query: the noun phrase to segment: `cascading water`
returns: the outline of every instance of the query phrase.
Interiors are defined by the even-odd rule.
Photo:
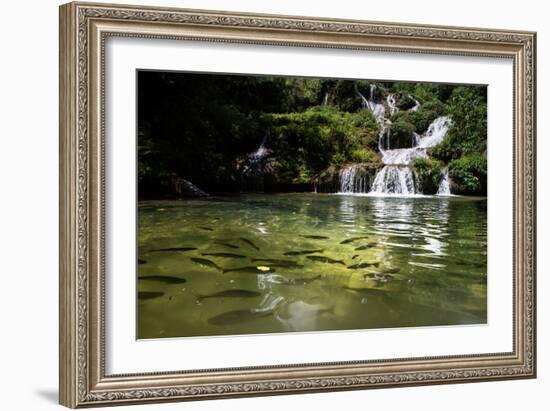
[[[384,104],[375,99],[376,89],[376,84],[370,84],[368,98],[363,95],[358,88],[357,84],[355,84],[355,92],[361,99],[363,107],[369,110],[373,115],[378,123],[384,124],[385,120],[385,109]]]
[[[406,166],[395,166],[384,166],[376,175],[372,188],[371,193],[382,194],[411,195],[415,194],[417,191],[417,183],[413,172],[411,168]]]
[[[436,195],[443,196],[449,196],[451,195],[449,183],[448,169],[446,166],[442,171],[442,177]]]
[[[419,186],[414,172],[410,166],[413,161],[419,158],[426,158],[428,149],[437,145],[443,140],[451,124],[450,118],[446,116],[439,117],[434,120],[423,135],[413,133],[410,148],[391,149],[391,121],[385,117],[386,113],[386,107],[377,95],[377,89],[375,84],[370,84],[367,96],[362,94],[357,84],[355,84],[355,93],[360,97],[363,107],[371,112],[381,127],[379,138],[379,150],[382,155],[383,168],[379,170],[373,180],[366,171],[364,165],[358,164],[348,165],[339,170],[339,193],[368,193],[376,195],[416,195],[419,191]],[[441,181],[437,195],[450,195],[447,169],[443,169]],[[385,100],[390,116],[398,110],[396,97],[390,93]],[[409,96],[416,103],[409,111],[417,111],[420,107],[419,101]]]
[[[263,191],[264,179],[264,175],[266,171],[270,171],[271,163],[267,160],[272,153],[272,151],[266,147],[267,136],[266,134],[257,150],[249,154],[244,161],[241,167],[241,188],[245,191],[250,191],[254,192],[259,191]]]
[[[369,176],[364,167],[360,164],[353,164],[342,168],[339,171],[340,192],[351,193],[367,193],[370,189],[370,185],[371,187]]]
[[[420,102],[412,97],[412,96],[409,95],[409,96],[415,103],[415,104],[411,109],[410,107],[410,111],[417,111],[420,107]]]
[[[388,105],[390,111],[390,115],[392,115],[399,110],[397,106],[396,105],[396,99],[394,95],[390,94],[389,94],[386,99],[386,101]]]
[[[435,118],[424,135],[415,137],[415,142],[411,148],[406,148],[382,151],[382,160],[385,165],[377,174],[373,183],[371,193],[378,194],[413,195],[418,193],[418,185],[413,171],[409,166],[415,159],[427,157],[427,150],[441,142],[445,136],[450,126],[451,122],[450,118],[446,116]]]

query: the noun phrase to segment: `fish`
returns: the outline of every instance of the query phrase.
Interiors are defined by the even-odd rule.
[[[141,300],[145,300],[154,299],[160,297],[164,295],[164,292],[150,291],[139,291],[138,294],[138,299]]]
[[[307,258],[314,261],[332,264],[338,264],[345,265],[345,262],[342,260],[337,260],[324,256],[306,256],[306,258]]]
[[[146,264],[147,262],[147,260],[139,259],[138,260],[138,264]]]
[[[316,249],[314,250],[307,250],[293,251],[285,252],[284,255],[289,256],[303,255],[308,254],[321,253],[325,250],[321,249]]]
[[[379,266],[380,262],[360,262],[346,267],[349,269],[358,269],[370,267],[372,266],[377,267]]]
[[[230,253],[217,252],[214,252],[210,253],[201,253],[201,255],[206,256],[210,256],[226,258],[247,258],[245,257],[247,256],[238,254]]]
[[[150,251],[157,252],[164,252],[177,251],[181,251],[181,252],[197,250],[197,248],[195,247],[171,247],[173,248],[170,248],[154,249]]]
[[[258,251],[260,250],[260,248],[254,244],[251,240],[241,237],[239,239],[252,247]]]
[[[303,266],[295,262],[290,260],[276,259],[264,258],[266,259],[260,258],[252,258],[251,261],[254,262],[260,262],[265,263],[271,265],[282,267],[293,267],[298,268]]]
[[[342,244],[346,244],[351,243],[358,240],[367,239],[371,237],[367,236],[360,236],[358,237],[352,237],[344,240],[339,243]]]
[[[223,313],[215,316],[208,319],[208,323],[215,325],[228,325],[251,321],[258,318],[267,317],[273,314],[273,310],[267,311],[260,311],[252,309],[244,309],[240,310],[236,310]]]
[[[226,242],[216,241],[213,243],[220,245],[230,248],[237,249],[240,247]]]
[[[360,246],[354,249],[357,250],[364,250],[375,247],[378,244],[375,242],[369,242],[368,244]]]
[[[301,237],[310,239],[323,240],[328,239],[330,238],[326,236],[314,235],[301,235]]]
[[[207,231],[214,231],[214,229],[206,226],[201,226],[197,228]]]
[[[211,294],[207,295],[197,295],[195,299],[199,302],[211,298],[251,298],[263,295],[259,292],[251,290],[239,289],[228,289],[230,290],[225,290]]]
[[[223,271],[223,268],[222,268],[212,261],[207,259],[191,257],[190,260],[198,264],[206,266],[217,269],[219,271]]]
[[[271,267],[259,266],[243,266],[245,267],[240,267],[225,269],[222,270],[223,273],[233,272],[252,273],[258,274],[265,273],[273,272],[276,271],[270,268]]]
[[[146,276],[138,277],[138,280],[144,280],[155,281],[167,284],[182,284],[186,282],[186,279],[184,278],[172,276],[152,275],[148,275],[150,276]]]
[[[356,258],[359,257],[359,254],[356,254],[351,258],[354,259]]]
[[[399,267],[395,267],[393,268],[389,268],[384,270],[384,273],[389,274],[395,274],[400,272],[400,268]]]

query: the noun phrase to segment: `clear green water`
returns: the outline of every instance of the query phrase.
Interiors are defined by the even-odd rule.
[[[138,278],[138,338],[150,338],[403,327],[486,323],[487,314],[486,277],[486,199],[464,197],[431,197],[403,198],[308,194],[253,194],[198,200],[140,202],[138,208],[139,251]],[[323,250],[310,254],[288,256],[285,252]],[[231,253],[243,257],[202,255],[206,253]],[[183,247],[194,248],[190,250],[157,250]],[[280,261],[252,261],[261,257]],[[358,263],[360,268],[349,268]]]

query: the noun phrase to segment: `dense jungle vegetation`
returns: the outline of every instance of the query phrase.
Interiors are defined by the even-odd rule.
[[[188,180],[207,192],[235,192],[241,189],[241,164],[263,141],[271,153],[269,185],[265,187],[266,191],[285,191],[308,190],[315,176],[330,167],[338,167],[351,163],[367,163],[380,166],[379,135],[382,127],[369,110],[364,108],[356,90],[367,91],[372,81],[226,75],[140,71],[138,75],[138,176],[140,196],[154,197],[168,194],[168,179],[176,175]],[[395,96],[398,111],[388,117],[392,148],[406,147],[414,133],[425,133],[432,120],[445,114],[451,117],[452,125],[443,141],[429,151],[429,158],[416,160],[413,166],[418,177],[425,186],[436,185],[441,168],[447,166],[456,194],[486,195],[487,96],[485,87],[439,84],[396,82],[375,82],[381,102],[390,93]],[[410,111],[417,101],[421,104],[417,111]]]

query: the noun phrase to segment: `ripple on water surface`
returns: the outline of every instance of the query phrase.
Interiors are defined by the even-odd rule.
[[[255,194],[197,200],[139,202],[138,209],[139,261],[138,268],[138,338],[174,337],[399,327],[471,324],[486,323],[486,262],[487,232],[486,200],[482,198],[450,197],[386,197],[304,194]]]

